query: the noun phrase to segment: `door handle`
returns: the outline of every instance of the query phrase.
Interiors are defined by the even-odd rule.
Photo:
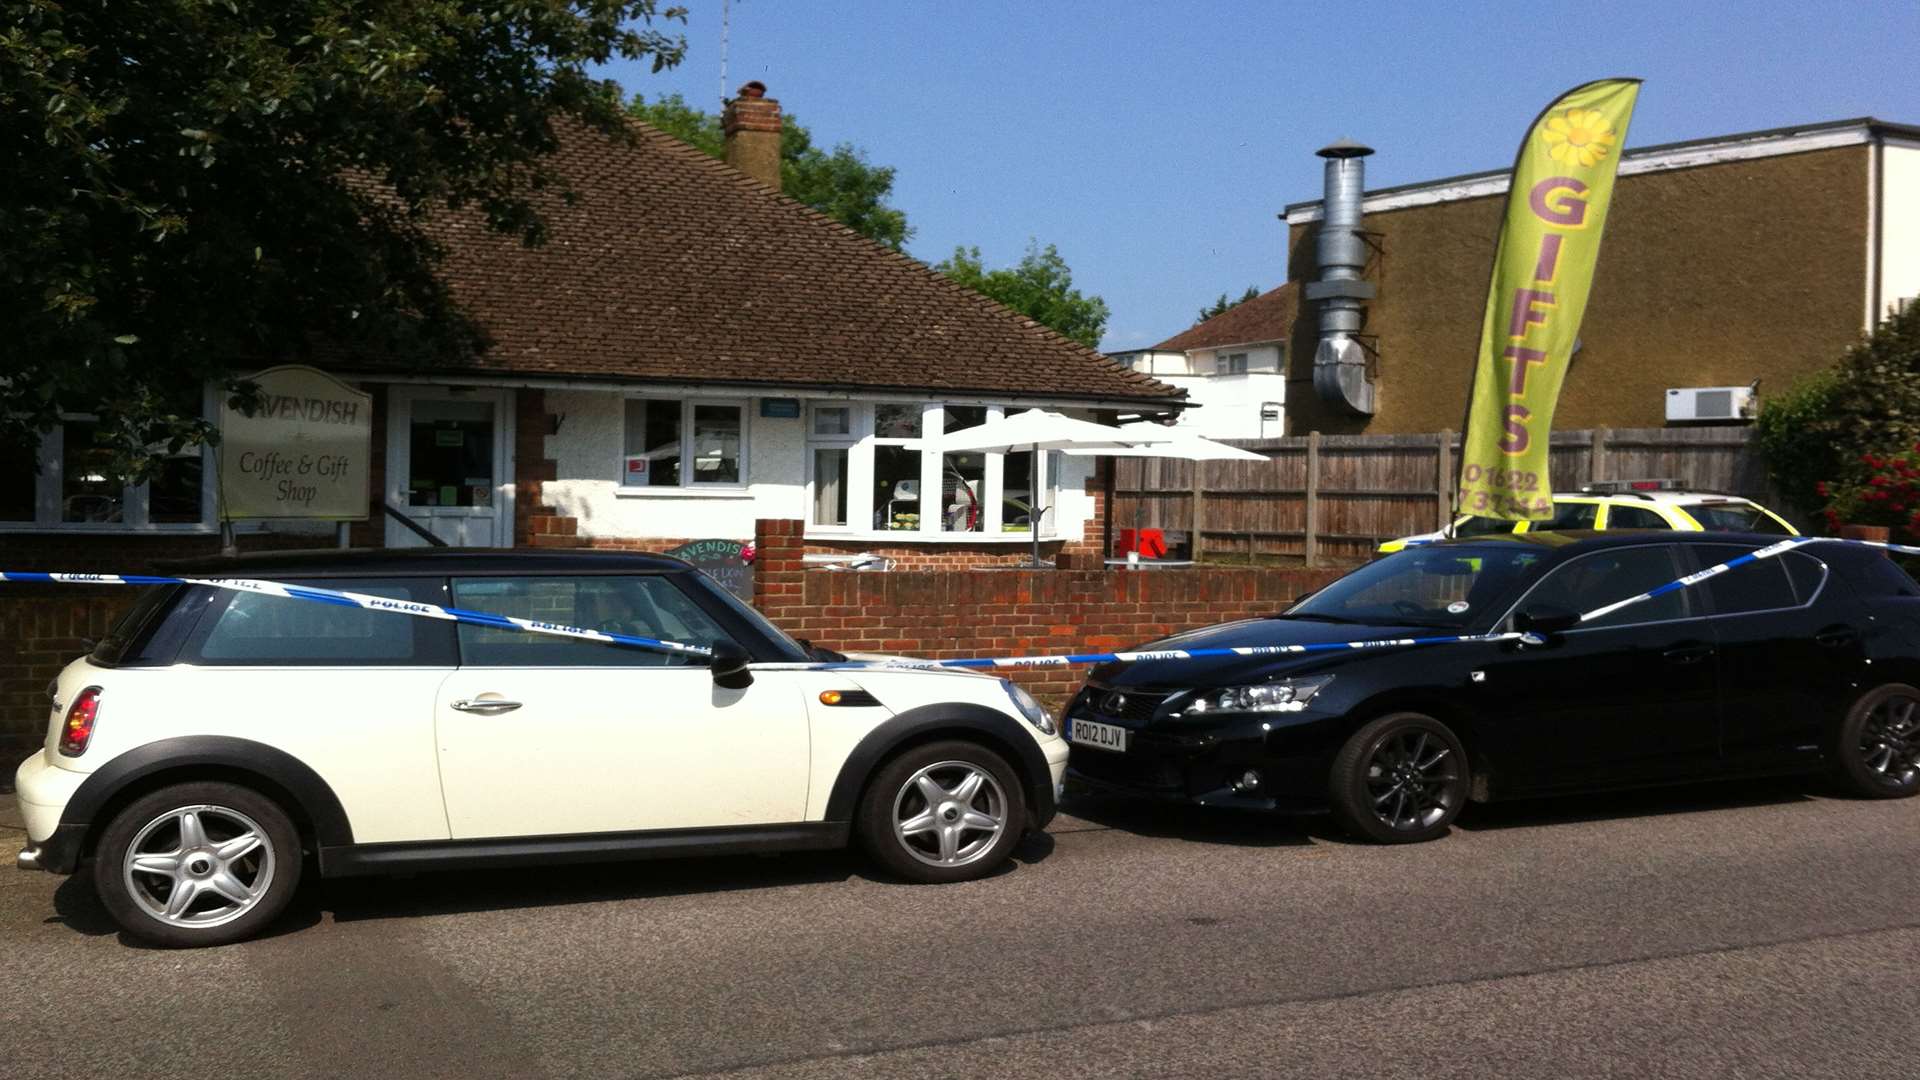
[[[1839,648],[1857,644],[1860,639],[1859,633],[1849,627],[1839,627],[1826,630],[1816,634],[1814,639],[1819,645],[1829,648]]]
[[[1707,644],[1692,644],[1674,647],[1664,651],[1662,655],[1669,662],[1681,665],[1697,663],[1711,656],[1715,648]]]
[[[521,702],[498,699],[460,699],[450,703],[452,708],[465,712],[487,715],[494,715],[516,710],[522,707]]]

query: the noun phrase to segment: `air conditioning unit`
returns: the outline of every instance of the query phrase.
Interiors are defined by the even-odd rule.
[[[1719,387],[1675,388],[1667,389],[1665,417],[1669,421],[1734,421],[1751,419],[1755,411],[1756,396],[1753,386],[1725,386]]]

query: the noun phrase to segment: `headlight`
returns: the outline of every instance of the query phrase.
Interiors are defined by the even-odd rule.
[[[1332,674],[1313,677],[1287,680],[1201,692],[1182,710],[1181,715],[1193,716],[1215,713],[1247,713],[1293,712],[1302,710],[1313,697],[1333,680]]]
[[[1057,731],[1055,724],[1047,711],[1031,694],[1009,680],[1002,680],[1003,686],[1022,716],[1038,730],[1042,733],[1049,736],[1055,735]]]

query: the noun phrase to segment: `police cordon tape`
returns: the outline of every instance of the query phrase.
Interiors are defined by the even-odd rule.
[[[161,585],[188,584],[450,621],[494,628],[565,637],[705,658],[712,654],[707,647],[646,637],[594,630],[562,624],[358,593],[253,579],[231,578],[195,578],[145,575],[115,575],[72,573],[0,572],[0,581],[105,585]]]
[[[210,587],[580,640],[708,659],[713,651],[705,646],[379,596],[254,579],[41,572],[0,572],[0,582],[143,586],[184,584]],[[1219,647],[931,660],[897,658],[869,661],[823,662],[804,666],[827,671],[881,667],[903,669],[1021,669],[1121,662],[1269,656],[1508,641],[1541,642],[1540,636],[1521,631],[1478,635],[1445,635],[1267,646]],[[1869,547],[1892,552],[1920,555],[1920,547],[1842,538],[1796,537],[1762,547],[1639,594],[1583,613],[1579,621],[1585,623],[1703,582],[1737,568],[1810,545],[1828,543]]]

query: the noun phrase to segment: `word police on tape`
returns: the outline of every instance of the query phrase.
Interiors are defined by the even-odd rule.
[[[253,579],[33,572],[0,572],[0,582],[18,582],[147,586],[181,584],[196,585],[450,621],[507,630],[564,637],[700,658],[710,657],[711,649],[702,645],[594,630],[570,625],[357,593]],[[1020,669],[1125,662],[1312,654],[1515,640],[1538,644],[1541,639],[1529,633],[1507,632],[1481,635],[1445,635],[1301,644],[923,660],[905,658],[808,664],[827,670],[878,667],[921,669]],[[1838,538],[1796,537],[1766,546],[1695,572],[1658,587],[1584,613],[1579,621],[1587,622],[1700,583],[1730,571],[1812,544],[1831,543],[1870,547],[1907,554],[1920,554],[1920,547]]]

